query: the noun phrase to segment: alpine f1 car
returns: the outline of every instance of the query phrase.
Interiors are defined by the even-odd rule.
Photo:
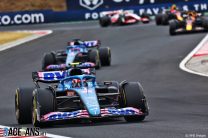
[[[106,27],[110,25],[121,25],[134,24],[140,22],[145,23],[149,23],[150,19],[148,15],[147,14],[143,14],[141,17],[136,14],[133,13],[128,11],[118,10],[116,11],[112,11],[102,12],[101,15],[102,15],[100,19],[99,18],[99,22],[102,27]]]
[[[183,14],[183,19],[182,21],[176,20],[172,20],[170,21],[169,30],[170,35],[174,35],[178,33],[185,32],[202,31],[208,31],[208,18],[204,16],[201,15],[201,14],[194,11],[189,11]]]
[[[69,42],[67,47],[66,50],[53,51],[49,53],[45,53],[43,58],[42,61],[42,70],[46,70],[49,65],[55,65],[64,64],[67,66],[74,62],[91,62],[95,64],[96,69],[98,69],[102,66],[110,66],[111,64],[111,51],[109,47],[100,47],[101,44],[99,40],[87,41],[82,41],[78,39],[73,40],[75,41]]]
[[[102,118],[117,117],[124,117],[126,121],[131,122],[136,122],[143,121],[148,114],[149,114],[149,110],[146,99],[143,93],[143,89],[139,82],[130,82],[124,81],[120,83],[115,81],[106,81],[98,83],[94,75],[77,75],[80,73],[71,74],[67,76],[66,73],[65,76],[59,71],[53,71],[51,72],[34,72],[32,76],[35,84],[37,88],[17,88],[15,95],[15,103],[16,117],[19,124],[24,124],[31,123],[36,127],[44,127],[52,124],[49,122],[54,122],[64,120],[76,120],[88,119],[90,120]],[[41,88],[38,82],[47,83],[56,83],[45,88]]]
[[[181,21],[183,20],[182,14],[183,12],[179,10],[178,9],[176,6],[177,5],[172,5],[171,8],[164,11],[156,15],[155,20],[157,25],[168,25],[170,20],[175,19]]]

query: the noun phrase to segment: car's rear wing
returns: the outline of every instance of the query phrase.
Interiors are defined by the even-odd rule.
[[[77,73],[78,71],[79,75],[86,74],[90,75],[91,74],[95,74],[95,71],[90,69],[96,68],[95,67],[94,63],[87,62],[83,63],[78,63],[78,62],[76,63],[71,63],[69,68],[68,66],[68,69],[64,70],[45,71],[41,71],[35,72],[32,73],[32,78],[35,83],[41,82],[44,83],[58,83],[58,82],[71,74]],[[51,66],[53,66],[52,64]],[[56,66],[55,64],[54,66]]]
[[[65,78],[67,71],[37,71],[39,72],[34,72],[32,73],[32,77],[33,81],[37,83],[37,82],[50,83],[57,83],[61,80]]]
[[[88,48],[99,47],[101,45],[101,41],[99,40],[92,40],[88,41],[79,41],[83,43],[81,44],[83,44]],[[69,43],[68,41],[68,46],[72,46],[77,44],[76,43],[75,41],[70,41]]]

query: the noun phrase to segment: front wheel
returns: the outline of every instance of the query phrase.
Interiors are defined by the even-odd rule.
[[[100,26],[105,27],[109,26],[111,24],[110,17],[106,16],[104,16],[99,19]]]
[[[53,92],[49,89],[36,89],[33,91],[32,106],[32,122],[35,127],[42,127],[48,125],[45,121],[45,123],[40,120],[42,116],[48,114],[46,113],[54,112],[55,110],[55,103],[56,105],[55,98]],[[43,120],[46,121],[51,121],[49,120]]]
[[[32,96],[33,88],[18,88],[17,90],[16,88],[15,99],[15,111],[17,122],[20,124],[27,124],[32,122],[31,110],[32,104]]]
[[[176,33],[177,25],[178,25],[176,20],[172,20],[171,22],[170,20],[169,31],[170,36],[171,35],[175,35]]]
[[[136,82],[129,82],[125,84],[124,83],[123,90],[123,94],[122,94],[124,106],[127,107],[131,107],[136,108],[140,110],[145,114],[143,115],[127,116],[124,117],[127,122],[139,122],[144,120],[146,115],[150,114],[149,113],[149,109],[148,108],[146,99],[143,93],[143,89],[140,83]]]

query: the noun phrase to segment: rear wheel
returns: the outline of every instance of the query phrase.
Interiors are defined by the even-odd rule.
[[[99,55],[98,50],[93,50],[91,51],[90,51],[88,56],[89,60],[89,62],[91,62],[95,64],[95,68],[98,69],[100,69],[101,65]]]
[[[158,14],[158,16],[157,14],[155,18],[156,24],[157,25],[161,25],[162,23],[162,14]]]
[[[207,32],[208,30],[208,18],[202,18],[202,25]]]
[[[169,18],[167,14],[163,14],[162,17],[162,24],[164,25],[168,25],[169,23]]]
[[[99,48],[99,55],[102,67],[103,66],[110,66],[111,64],[111,51],[109,47],[105,47],[103,48]]]
[[[150,22],[150,18],[149,14],[145,13],[144,12],[141,16],[141,18],[145,19],[147,20],[143,20],[141,21],[145,24]]]
[[[32,106],[32,122],[35,127],[42,127],[47,125],[49,124],[45,122],[41,122],[40,120],[40,116],[41,118],[42,116],[48,114],[46,113],[54,112],[55,110],[55,103],[56,105],[55,98],[53,92],[49,89],[36,89],[33,91]]]
[[[18,88],[17,90],[16,88],[15,99],[15,110],[16,118],[19,124],[27,124],[32,122],[31,110],[32,104],[32,96],[33,88]]]
[[[56,64],[56,61],[55,54],[51,52],[52,53],[45,53],[43,58],[42,61],[42,70],[46,70],[46,67],[49,65]]]
[[[131,107],[139,109],[144,113],[147,115],[149,111],[148,112],[148,108],[147,104],[146,99],[143,93],[143,89],[141,85],[137,82],[129,82],[125,84],[124,83],[123,90],[123,102],[126,108],[127,107]],[[135,116],[126,116],[124,117],[127,122],[139,122],[144,120],[145,119],[145,115],[139,115]]]
[[[109,17],[108,16],[104,16],[100,18],[99,21],[99,22],[102,27],[106,27],[110,25],[111,22]]]
[[[144,13],[140,16],[143,18],[148,18],[149,19],[150,18],[149,14],[145,13]]]

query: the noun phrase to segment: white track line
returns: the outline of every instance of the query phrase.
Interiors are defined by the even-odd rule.
[[[53,138],[71,138],[73,137],[69,137],[57,135],[48,133],[46,133],[46,137]],[[0,125],[0,128],[10,128],[12,127]],[[38,136],[36,137],[38,138]],[[9,138],[9,137],[8,136],[8,138]],[[34,138],[35,138],[35,137],[34,136]]]
[[[182,61],[179,66],[181,69],[187,72],[198,75],[208,77],[208,75],[198,72],[191,70],[186,67],[186,64],[193,56],[207,41],[208,43],[208,35],[206,35],[201,42],[197,45],[195,49],[190,52]]]
[[[1,51],[14,47],[27,42],[34,40],[47,35],[51,34],[53,31],[51,30],[39,30],[35,31],[9,31],[12,32],[22,32],[35,33],[30,36],[16,40],[17,41],[13,41],[2,45],[0,45],[0,51]],[[45,32],[45,34],[35,34],[39,32]]]

